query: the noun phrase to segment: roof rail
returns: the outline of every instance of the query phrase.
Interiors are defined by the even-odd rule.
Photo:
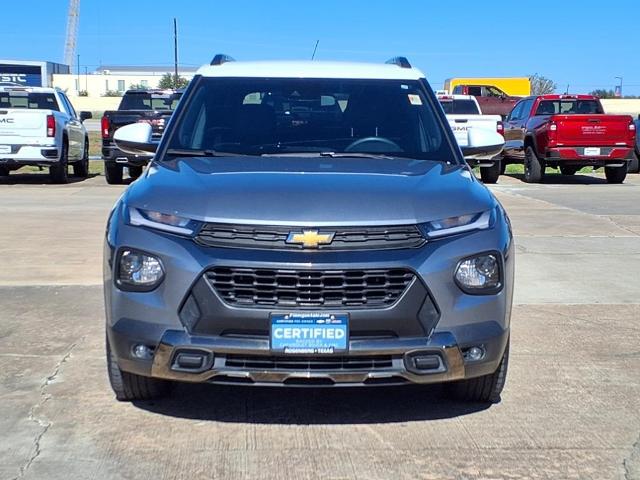
[[[225,63],[234,61],[236,60],[232,57],[228,55],[224,54],[216,54],[210,63],[210,65],[221,65]]]
[[[390,59],[385,62],[387,64],[393,64],[398,66],[402,68],[412,68],[411,64],[410,63],[406,57],[402,56],[398,56]]]

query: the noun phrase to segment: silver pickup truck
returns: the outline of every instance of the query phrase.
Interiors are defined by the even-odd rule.
[[[72,164],[74,175],[85,179],[89,172],[89,145],[87,132],[82,122],[91,117],[91,112],[82,112],[78,115],[63,91],[53,88],[0,86],[0,176],[7,176],[11,171],[30,165],[49,168],[51,179],[54,183],[68,183],[68,166]]]

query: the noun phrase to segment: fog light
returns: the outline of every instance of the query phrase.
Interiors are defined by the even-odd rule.
[[[466,259],[459,263],[455,273],[455,279],[461,289],[468,293],[477,294],[484,294],[497,293],[500,289],[502,284],[500,264],[497,255],[493,254],[483,254]]]
[[[127,249],[122,251],[119,261],[117,280],[119,286],[126,290],[148,291],[153,289],[162,281],[164,274],[163,268],[159,259],[151,255],[133,250]]]
[[[473,346],[464,352],[464,359],[471,362],[480,360],[484,357],[485,353],[484,348],[477,346]]]
[[[136,344],[132,350],[133,356],[137,358],[147,360],[153,358],[153,350],[145,345],[141,344]]]

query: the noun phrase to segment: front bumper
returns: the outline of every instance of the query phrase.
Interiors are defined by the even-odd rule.
[[[271,357],[268,339],[249,340],[207,336],[193,336],[178,330],[166,331],[154,352],[153,359],[146,362],[121,361],[121,368],[140,375],[175,381],[271,386],[355,386],[421,384],[447,382],[488,374],[496,370],[504,352],[510,333],[495,324],[479,325],[473,335],[473,346],[481,345],[486,354],[480,361],[472,362],[465,359],[465,349],[451,332],[437,332],[428,337],[386,340],[351,340],[349,354],[343,357],[317,356],[312,358],[299,356]],[[181,367],[177,360],[180,355],[201,356],[201,365],[188,368]],[[117,348],[129,343],[116,328],[109,339]],[[417,363],[416,359],[426,361],[428,365]]]

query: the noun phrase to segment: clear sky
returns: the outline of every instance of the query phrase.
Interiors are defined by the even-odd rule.
[[[536,73],[555,80],[560,91],[587,92],[597,88],[612,89],[621,75],[624,79],[624,94],[640,96],[640,0],[620,0],[608,2],[599,0],[482,1],[430,1],[326,0],[313,2],[302,0],[249,1],[244,0],[81,0],[78,51],[83,72],[85,64],[91,70],[100,65],[168,65],[173,63],[172,17],[178,17],[180,64],[192,66],[208,63],[216,52],[227,53],[239,60],[272,59],[309,59],[316,41],[320,40],[316,58],[381,62],[392,56],[403,55],[425,72],[433,87],[440,88],[444,79],[455,76],[525,76]],[[68,0],[2,0],[3,40],[0,46],[0,58],[62,61]]]

